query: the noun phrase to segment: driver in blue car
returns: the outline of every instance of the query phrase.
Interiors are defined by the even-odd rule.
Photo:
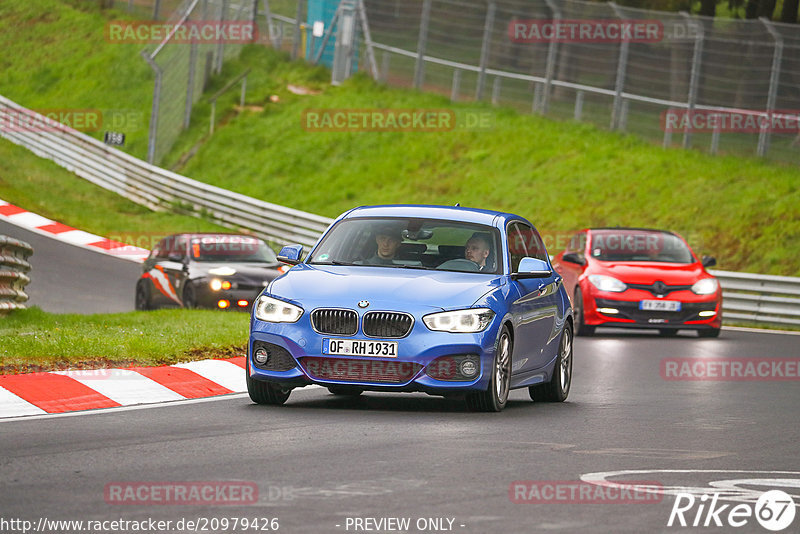
[[[363,265],[395,265],[394,259],[396,255],[402,239],[401,231],[399,227],[390,225],[386,225],[381,227],[377,230],[375,239],[377,245],[377,249],[374,255],[364,260]]]
[[[468,240],[465,245],[465,258],[477,264],[480,271],[489,271],[493,269],[487,265],[487,259],[490,253],[491,245],[491,239],[487,234],[479,232],[475,232]]]

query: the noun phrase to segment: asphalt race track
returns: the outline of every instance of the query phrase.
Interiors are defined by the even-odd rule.
[[[508,408],[500,414],[467,413],[461,402],[423,395],[366,394],[355,400],[332,396],[322,388],[294,391],[285,407],[259,407],[241,395],[200,403],[186,402],[146,409],[0,423],[2,516],[26,519],[89,519],[278,518],[281,532],[345,532],[346,518],[387,517],[451,518],[456,532],[664,532],[682,529],[665,527],[674,499],[666,495],[661,502],[512,504],[508,487],[516,480],[578,481],[583,474],[625,470],[705,470],[800,471],[797,409],[800,399],[798,382],[671,382],[660,378],[660,359],[670,356],[770,357],[797,354],[798,336],[724,331],[720,339],[660,338],[654,335],[615,333],[575,341],[575,379],[568,403],[557,405],[531,402],[525,390],[513,392]],[[258,485],[258,503],[245,506],[127,505],[105,503],[105,485],[121,482],[160,482],[245,481]],[[623,478],[710,489],[709,482],[745,478],[783,478],[797,495],[800,475],[717,473],[663,473],[655,472]],[[737,532],[767,532],[756,523]]]
[[[141,273],[141,266],[136,263],[91,251],[49,238],[0,220],[0,235],[7,235],[33,245],[34,253],[29,260],[32,264],[31,281],[25,290],[29,297],[28,306],[37,306],[48,312],[59,313],[109,313],[130,311],[134,310],[134,294],[136,282]]]
[[[355,399],[335,397],[320,387],[294,391],[285,407],[257,407],[245,394],[137,408],[0,422],[0,530],[21,532],[2,520],[31,521],[34,526],[54,520],[101,521],[173,521],[168,532],[264,532],[276,526],[284,533],[391,532],[697,532],[768,532],[751,517],[745,527],[667,528],[675,497],[658,493],[647,501],[587,503],[561,496],[548,503],[512,502],[514,481],[536,481],[565,489],[581,480],[648,481],[664,487],[692,488],[696,494],[721,488],[763,491],[783,488],[800,506],[800,384],[796,381],[675,381],[662,378],[664,358],[796,358],[800,336],[724,329],[719,339],[700,339],[689,333],[673,338],[611,330],[575,340],[574,380],[568,402],[560,404],[532,403],[525,390],[514,391],[505,412],[497,414],[469,413],[461,401],[416,394],[367,394]],[[57,292],[63,303],[40,301],[53,311],[94,287],[98,302],[120,307],[131,302],[137,265],[57,243],[19,231],[12,233],[35,245],[36,298]],[[171,504],[153,496],[124,505],[110,497],[109,488],[131,483],[167,486],[189,482],[210,485],[228,482],[248,484],[258,490],[252,504],[224,504],[224,493],[201,505]],[[98,533],[142,531],[107,523],[107,529],[82,529]],[[233,529],[234,521],[258,521],[258,529]],[[410,528],[399,531],[387,518],[408,519]],[[749,500],[734,492],[729,507]],[[800,531],[799,515],[785,532]],[[46,532],[74,532],[78,529],[49,527]],[[699,507],[685,514],[692,522]],[[190,529],[185,521],[199,522]]]

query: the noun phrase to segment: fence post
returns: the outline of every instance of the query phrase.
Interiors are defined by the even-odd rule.
[[[451,101],[456,102],[460,93],[460,87],[461,69],[455,68],[453,72],[453,76],[451,92]]]
[[[159,19],[160,11],[161,0],[155,0],[154,4],[153,13],[153,20],[157,20]]]
[[[300,43],[301,31],[301,24],[303,0],[297,0],[297,7],[296,12],[294,33],[293,37],[292,46],[291,58],[295,60],[298,56]]]
[[[493,81],[492,94],[491,101],[492,105],[497,105],[499,101],[501,84],[501,77],[496,75]]]
[[[221,39],[217,46],[217,52],[215,72],[216,74],[220,74],[222,69],[223,64],[224,48],[224,43]],[[220,24],[224,23],[226,19],[229,6],[229,0],[223,0],[221,12],[219,20]]]
[[[266,22],[267,26],[268,38],[272,47],[276,49],[280,49],[280,45],[278,41],[279,36],[276,35],[274,23],[269,3],[269,0],[263,0],[263,9],[265,14]]]
[[[721,120],[722,116],[719,114],[713,114],[714,122],[714,128],[712,132],[711,143],[709,152],[713,155],[717,154],[719,145],[721,130]]]
[[[629,48],[629,41],[626,39],[620,43],[615,85],[615,90],[610,129],[613,130],[620,128],[623,101],[622,96],[626,76]],[[623,19],[624,15],[618,5],[613,2],[608,2],[618,19]]]
[[[557,61],[557,49],[556,32],[554,32],[548,47],[547,61],[545,77],[546,79],[543,91],[540,95],[539,111],[543,114],[547,112],[549,108],[549,103],[556,63]],[[553,22],[554,24],[561,19],[561,13],[555,1],[553,0],[545,0],[553,15]]]
[[[195,75],[195,70],[197,59],[198,44],[193,42],[190,49],[188,78],[183,127],[186,129],[190,126],[190,120],[193,104],[193,95]]]
[[[420,22],[420,27],[417,48],[417,55],[415,67],[414,82],[414,89],[421,89],[424,79],[424,57],[426,49],[428,29],[432,0],[424,0],[422,10]]]
[[[483,35],[483,40],[481,49],[480,66],[476,88],[475,100],[482,100],[485,84],[486,70],[488,61],[491,42],[491,35],[494,23],[496,7],[495,1],[492,1],[488,4]]]
[[[687,108],[688,118],[686,130],[684,131],[683,144],[683,148],[690,148],[692,135],[691,130],[691,124],[693,120],[693,114],[696,104],[701,68],[704,39],[704,27],[702,23],[691,18],[689,14],[684,11],[680,13],[686,20],[695,24],[697,33],[694,44],[692,66],[689,90],[687,101]]]
[[[159,109],[160,105],[160,99],[162,80],[162,71],[152,58],[144,50],[140,52],[155,74],[155,79],[148,136],[148,142],[147,159],[148,163],[153,164],[155,159],[155,153],[157,138]]]
[[[783,37],[775,29],[769,20],[763,16],[759,20],[762,22],[775,41],[775,45],[771,70],[769,91],[767,99],[768,128],[762,128],[759,134],[757,153],[759,157],[765,156],[769,148],[770,138],[771,133],[770,129],[773,123],[772,119],[777,95],[784,42]]]

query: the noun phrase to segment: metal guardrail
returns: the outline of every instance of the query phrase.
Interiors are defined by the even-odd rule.
[[[33,248],[29,244],[4,235],[0,235],[0,317],[13,310],[25,308],[25,304],[28,300],[28,296],[24,291],[25,286],[30,282],[30,278],[26,273],[30,273],[31,265],[27,260],[33,253]]]
[[[792,277],[721,271],[708,271],[718,278],[723,290],[723,319],[730,319],[777,325],[800,325],[800,278]]]
[[[29,110],[0,95],[0,124],[7,125],[0,129],[0,136],[50,160],[94,184],[155,210],[180,209],[198,217],[205,218],[238,231],[247,230],[267,239],[280,243],[299,243],[310,247],[329,225],[332,219],[277,205],[197,181],[147,163],[75,130],[59,124]],[[20,124],[21,115],[27,116],[26,124]]]

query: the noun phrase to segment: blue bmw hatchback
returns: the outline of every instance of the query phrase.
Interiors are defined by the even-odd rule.
[[[499,411],[506,406],[510,389],[527,387],[533,400],[561,402],[568,397],[572,375],[572,309],[560,277],[552,268],[542,239],[527,219],[511,214],[459,207],[394,205],[355,208],[338,217],[304,259],[302,245],[284,246],[278,259],[294,266],[267,286],[253,305],[246,371],[249,396],[258,404],[283,404],[294,388],[316,383],[338,395],[358,395],[365,391],[420,391],[435,395],[463,395],[470,410]]]

